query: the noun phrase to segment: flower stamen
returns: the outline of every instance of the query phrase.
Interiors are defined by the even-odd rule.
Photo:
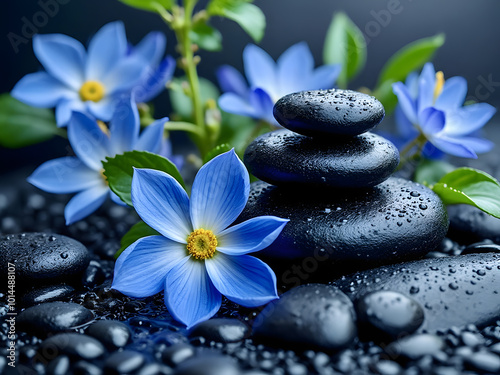
[[[196,259],[201,260],[208,259],[213,257],[218,243],[216,237],[212,231],[201,228],[194,231],[188,236],[187,243],[187,249],[190,255],[191,255]]]
[[[89,101],[98,102],[103,98],[105,94],[105,90],[104,86],[100,82],[96,81],[89,80],[84,83],[79,90],[79,94],[82,101]]]
[[[442,71],[438,71],[435,76],[436,76],[436,81],[434,89],[434,102],[435,102],[442,92],[445,81],[443,72]]]

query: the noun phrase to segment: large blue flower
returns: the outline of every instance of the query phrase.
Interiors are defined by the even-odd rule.
[[[104,177],[102,161],[107,157],[112,157],[125,151],[138,150],[157,152],[161,149],[164,124],[168,119],[158,120],[149,126],[139,135],[140,128],[137,108],[133,100],[118,103],[110,124],[109,129],[103,125],[78,112],[74,112],[68,125],[68,139],[76,155],[64,157],[48,161],[38,167],[28,179],[30,183],[47,192],[64,194],[78,192],[65,206],[65,217],[67,225],[84,218],[100,207],[109,195],[116,203],[123,204],[120,199],[110,190]]]
[[[435,156],[437,150],[460,157],[477,158],[477,153],[487,152],[493,147],[493,143],[478,136],[478,132],[495,113],[495,108],[486,103],[480,103],[463,106],[467,91],[467,81],[462,77],[452,77],[445,81],[442,71],[436,73],[432,64],[427,62],[420,75],[412,74],[407,78],[406,85],[401,82],[393,84],[393,89],[398,98],[399,105],[396,111],[396,120],[399,132],[406,141],[414,139],[419,135],[429,142],[424,146],[424,156]]]
[[[273,124],[278,124],[272,115],[273,104],[282,97],[291,93],[306,90],[332,88],[341,69],[341,65],[327,65],[314,69],[314,59],[306,43],[302,42],[294,45],[284,52],[276,62],[262,49],[254,45],[249,45],[244,49],[243,56],[244,68],[250,87],[242,76],[235,68],[225,65],[218,69],[217,75],[220,86],[225,93],[219,98],[219,105],[224,111],[263,120]]]
[[[23,102],[36,107],[56,108],[56,119],[58,126],[66,126],[71,117],[72,111],[79,111],[99,120],[109,121],[121,96],[133,93],[138,101],[149,100],[159,92],[173,73],[175,62],[169,57],[160,62],[165,49],[165,38],[163,34],[156,32],[149,33],[136,47],[128,48],[124,27],[121,22],[112,22],[102,27],[92,39],[87,52],[81,43],[71,37],[61,34],[36,35],[33,39],[33,47],[36,56],[46,70],[30,74],[23,77],[12,90],[12,96]]]
[[[247,254],[261,250],[270,245],[278,236],[288,220],[270,216],[257,217],[228,228],[243,210],[249,195],[249,176],[243,164],[232,150],[217,157],[202,167],[195,178],[190,199],[185,191],[175,179],[159,170],[135,169],[132,184],[132,201],[139,216],[150,226],[158,231],[161,235],[145,237],[135,242],[124,251],[115,264],[113,288],[131,297],[148,297],[165,289],[165,304],[174,318],[189,326],[210,318],[217,312],[221,304],[221,294],[233,301],[247,307],[259,306],[277,298],[276,278],[272,270],[260,260]]]

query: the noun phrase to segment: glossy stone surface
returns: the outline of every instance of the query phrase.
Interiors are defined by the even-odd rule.
[[[279,258],[306,258],[311,257],[320,263],[334,262],[337,269],[343,263],[357,266],[383,264],[421,257],[438,246],[445,235],[448,227],[448,223],[446,211],[440,199],[429,188],[403,179],[391,178],[385,182],[375,187],[361,191],[344,190],[340,191],[311,192],[298,189],[285,189],[271,186],[261,182],[253,183],[247,205],[238,220],[243,221],[260,215],[271,215],[290,219],[278,238],[267,248],[255,255]]]
[[[112,320],[101,320],[92,324],[87,330],[87,334],[99,340],[103,344],[110,350],[115,350],[123,347],[130,341],[131,335],[130,330],[127,325],[121,322]]]
[[[104,368],[106,369],[107,373],[122,374],[128,374],[133,373],[139,369],[145,362],[145,357],[140,353],[136,351],[126,350],[112,353],[106,360],[104,364]]]
[[[276,342],[283,346],[310,347],[326,351],[339,350],[349,346],[356,336],[356,317],[352,303],[346,295],[336,288],[321,284],[308,284],[293,289],[281,295],[279,299],[268,304],[255,320],[253,326],[254,335],[264,341],[272,343]]]
[[[64,353],[71,357],[89,360],[97,358],[101,356],[105,353],[105,349],[100,342],[93,338],[83,334],[73,333],[61,333],[46,339],[42,343],[41,348],[44,353],[52,353],[55,351],[58,353]]]
[[[210,341],[229,343],[242,341],[250,335],[250,328],[244,323],[235,319],[214,318],[209,320],[199,323],[190,330],[189,335],[191,337],[201,336]]]
[[[273,109],[274,116],[281,125],[295,132],[306,135],[322,137],[330,135],[357,135],[372,129],[381,122],[385,115],[384,106],[374,97],[359,92],[348,90],[332,89],[330,90],[313,90],[289,94],[278,100]]]
[[[7,263],[15,263],[16,287],[20,288],[37,287],[41,284],[54,284],[79,280],[82,274],[88,265],[90,260],[88,251],[84,245],[73,239],[62,235],[42,233],[22,233],[24,234],[8,235],[0,237],[0,272],[7,273]]]
[[[22,306],[27,307],[43,303],[57,301],[63,301],[68,299],[72,296],[75,291],[74,287],[64,284],[58,285],[53,285],[35,289],[31,290],[22,297],[21,302]]]
[[[240,375],[242,373],[235,361],[227,357],[216,355],[200,355],[184,362],[176,370],[175,375]]]
[[[445,348],[445,344],[440,337],[430,334],[419,334],[405,337],[390,344],[386,349],[387,353],[394,356],[401,356],[407,359],[415,360],[427,355],[431,356]]]
[[[274,185],[301,185],[321,187],[352,188],[369,187],[374,186],[386,180],[395,170],[399,162],[399,153],[397,149],[391,142],[380,136],[372,133],[363,134],[353,138],[319,139],[308,137],[283,129],[261,135],[250,144],[245,152],[244,161],[253,175],[262,180]]]
[[[425,319],[418,332],[425,330],[429,332],[448,329],[452,327],[461,327],[471,324],[481,327],[500,319],[500,254],[486,253],[422,260],[378,268],[360,272],[350,276],[344,277],[333,284],[337,286],[353,298],[358,298],[370,292],[387,289],[399,292],[412,298],[424,307]]]
[[[500,219],[491,216],[472,206],[466,205],[450,205],[448,209],[450,220],[450,238],[454,239],[462,243],[470,244],[470,243],[487,239],[491,240],[496,243],[500,243]]]
[[[94,317],[91,311],[78,304],[56,301],[58,302],[50,302],[30,307],[25,310],[18,315],[17,320],[18,328],[23,331],[43,337],[54,333],[63,332],[91,321]]]

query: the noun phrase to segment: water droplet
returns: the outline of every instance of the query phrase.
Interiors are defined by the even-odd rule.
[[[409,290],[410,294],[417,294],[419,291],[419,287],[415,286],[411,286],[410,291]]]
[[[61,258],[66,259],[68,258],[68,253],[64,252],[60,254]]]

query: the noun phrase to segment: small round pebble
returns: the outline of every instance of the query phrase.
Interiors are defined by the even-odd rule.
[[[497,355],[489,352],[483,351],[479,351],[470,356],[466,357],[466,363],[469,368],[483,372],[494,374],[500,373],[500,357]]]
[[[52,360],[47,366],[47,375],[67,375],[69,372],[70,364],[70,360],[68,356],[62,355],[61,355]]]
[[[249,327],[242,322],[236,319],[218,318],[205,321],[198,324],[191,329],[189,333],[189,337],[196,337],[200,336],[210,341],[226,343],[232,343],[241,341],[248,337],[250,333]]]
[[[103,344],[110,350],[116,350],[123,347],[130,341],[131,335],[130,330],[127,325],[121,322],[113,320],[99,320],[91,325],[87,330],[87,334],[99,340]]]
[[[74,333],[61,333],[48,338],[42,342],[41,349],[41,356],[53,356],[62,353],[66,354],[71,357],[87,360],[95,359],[101,356],[105,353],[105,349],[99,341],[87,335]]]
[[[175,372],[175,375],[240,375],[241,371],[233,359],[217,355],[200,355],[181,363]]]
[[[388,354],[394,357],[402,356],[404,358],[415,360],[427,355],[431,356],[445,348],[445,344],[441,338],[435,335],[429,334],[415,334],[396,341],[387,346],[386,350]]]
[[[195,349],[190,345],[183,343],[178,343],[180,344],[175,344],[165,349],[162,353],[161,358],[164,363],[170,366],[175,367],[189,358],[195,356]]]
[[[315,90],[299,92],[286,95],[277,101],[273,110],[274,117],[283,126],[295,132],[309,136],[325,137],[323,136],[347,135],[351,136],[363,133],[375,127],[381,122],[385,115],[384,107],[375,97],[351,90],[329,89],[331,90]]]
[[[21,300],[21,304],[26,307],[48,302],[59,301],[63,301],[68,299],[74,294],[75,290],[72,286],[64,284],[58,285],[53,285],[35,289],[31,290],[22,296]]]
[[[73,367],[74,374],[77,375],[100,375],[104,374],[103,370],[95,364],[85,361],[78,361]]]
[[[104,368],[106,369],[107,373],[126,374],[132,373],[138,370],[144,364],[145,360],[144,356],[140,353],[135,351],[127,350],[113,352],[106,360],[104,364]]]

